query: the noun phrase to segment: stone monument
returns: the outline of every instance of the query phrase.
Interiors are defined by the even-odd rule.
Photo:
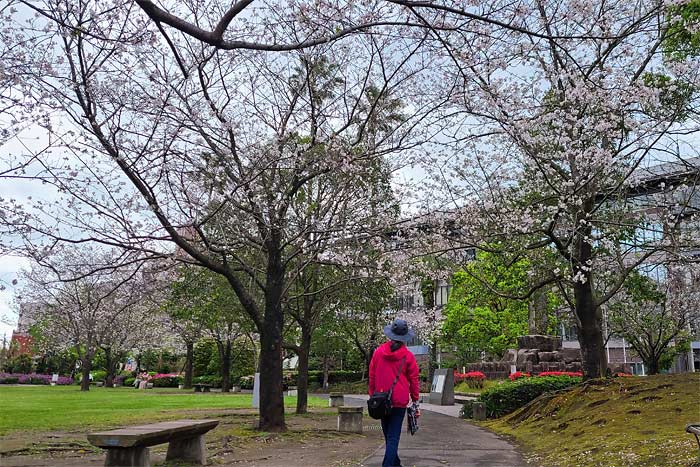
[[[429,403],[436,405],[454,405],[454,374],[452,369],[443,369],[435,369],[429,400]]]

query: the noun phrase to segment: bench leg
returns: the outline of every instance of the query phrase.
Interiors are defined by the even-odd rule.
[[[206,465],[206,447],[203,434],[195,437],[175,440],[170,441],[166,457],[166,461],[175,460],[181,460],[200,465]]]
[[[105,463],[105,467],[120,467],[124,466],[135,467],[150,467],[150,459],[148,447],[136,447],[132,448],[108,448]]]

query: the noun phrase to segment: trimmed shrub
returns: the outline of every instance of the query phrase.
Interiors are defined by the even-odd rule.
[[[154,387],[162,387],[175,388],[183,382],[183,378],[179,376],[171,375],[155,375],[150,381]]]
[[[217,375],[201,375],[203,376],[193,377],[193,384],[208,384],[216,388],[220,388],[222,384],[222,378]]]
[[[123,385],[126,386],[133,386],[135,381],[135,378],[133,377],[126,377],[123,382]]]
[[[539,396],[547,392],[565,389],[580,383],[582,379],[581,377],[563,376],[545,376],[541,377],[522,378],[496,386],[484,392],[479,396],[478,400],[485,403],[487,415],[489,417],[499,417],[514,411],[530,402]]]

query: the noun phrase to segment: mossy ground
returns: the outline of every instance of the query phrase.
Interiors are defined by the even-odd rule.
[[[664,375],[592,381],[568,391],[551,396],[542,396],[524,408],[500,419],[483,423],[486,427],[498,433],[512,437],[521,447],[529,461],[542,467],[628,467],[692,466],[698,461],[698,449],[695,439],[685,431],[686,423],[700,422],[700,374]]]

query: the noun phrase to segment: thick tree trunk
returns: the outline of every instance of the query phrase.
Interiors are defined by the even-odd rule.
[[[659,363],[660,357],[661,356],[658,356],[644,362],[646,366],[646,374],[649,375],[655,375],[659,373],[660,367]]]
[[[260,416],[259,427],[261,431],[276,432],[286,431],[283,395],[282,350],[283,313],[281,303],[284,286],[284,268],[281,258],[281,252],[277,247],[280,243],[274,239],[279,236],[272,233],[273,238],[268,245],[268,261],[266,274],[265,308],[262,328],[260,334],[261,345],[260,354]]]
[[[607,358],[602,329],[602,313],[600,308],[595,306],[593,292],[591,284],[589,280],[584,284],[576,283],[574,287],[575,305],[575,312],[579,320],[578,338],[581,348],[584,379],[600,378],[605,377],[607,372]]]
[[[90,381],[91,363],[92,357],[86,354],[82,360],[82,366],[81,371],[82,375],[81,386],[80,391],[89,391],[90,387]]]
[[[297,399],[296,414],[307,414],[308,394],[309,364],[309,357],[311,345],[311,333],[309,329],[302,329],[302,338],[300,348],[298,354],[298,359],[297,394]]]
[[[578,323],[578,338],[581,348],[584,379],[601,378],[606,377],[608,368],[604,337],[603,336],[603,319],[602,312],[595,299],[591,267],[592,261],[592,246],[590,238],[592,231],[589,223],[583,221],[583,225],[577,232],[572,251],[574,286],[573,284],[575,311]],[[584,214],[591,211],[592,199],[584,204]],[[586,216],[576,217],[576,225],[580,224]]]
[[[194,343],[191,341],[186,341],[186,360],[185,364],[184,389],[191,389],[193,380],[193,351]]]

